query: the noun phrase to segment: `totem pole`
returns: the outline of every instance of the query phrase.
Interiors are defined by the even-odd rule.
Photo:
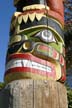
[[[64,15],[63,0],[14,0],[14,6],[16,7],[16,11],[12,17],[10,29],[10,38],[6,59],[6,67],[5,71],[4,80],[6,84],[5,90],[6,92],[3,91],[5,95],[3,95],[4,98],[2,99],[5,104],[1,104],[2,108],[67,108],[67,101],[66,90],[63,83],[64,83],[66,79],[65,58],[65,51],[64,36],[63,32],[64,24]]]
[[[21,79],[34,79],[39,80],[37,79],[45,80],[49,80],[49,79],[57,81],[64,82],[66,78],[65,71],[65,52],[64,37],[63,33],[64,21],[64,17],[63,0],[22,0],[14,0],[14,5],[16,8],[17,9],[13,16],[11,21],[10,34],[10,39],[7,53],[6,66],[5,78],[5,82],[8,83],[14,80]]]

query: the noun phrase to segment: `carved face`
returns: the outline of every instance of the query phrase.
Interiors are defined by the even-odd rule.
[[[32,6],[27,6],[23,8],[24,12],[20,13],[16,12],[13,17],[12,20],[11,25],[10,36],[10,40],[8,49],[6,67],[5,79],[8,83],[9,82],[12,80],[24,78],[41,79],[46,79],[59,80],[63,82],[64,82],[65,78],[65,62],[64,58],[65,56],[64,47],[63,34],[63,30],[61,25],[57,20],[53,18],[48,16],[46,12],[46,9],[49,10],[49,7],[45,7],[44,5],[30,5]]]

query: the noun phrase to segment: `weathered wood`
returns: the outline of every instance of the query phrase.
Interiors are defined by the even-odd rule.
[[[57,82],[51,81],[35,81],[34,84],[34,108],[67,108],[67,97],[66,90],[64,86],[64,85],[61,84]]]
[[[67,101],[67,95],[65,87],[61,83],[53,81],[49,81],[35,80],[17,80],[19,81],[14,81],[7,85],[0,93],[0,108],[68,108]]]

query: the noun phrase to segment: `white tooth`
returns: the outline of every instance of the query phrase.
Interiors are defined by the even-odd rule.
[[[21,64],[23,68],[24,66],[24,60],[21,60]]]
[[[42,68],[42,65],[38,63],[34,62],[32,62],[32,68],[39,69],[43,71],[46,71],[44,70],[46,69]]]
[[[22,16],[19,16],[18,19],[18,23],[21,24],[22,20]]]
[[[32,66],[37,66],[38,63],[32,61]]]
[[[37,62],[37,66],[42,68],[43,65],[42,65],[38,63]]]
[[[10,63],[10,67],[8,68],[13,68],[14,66],[14,62],[13,64],[14,60],[13,59]]]
[[[21,60],[21,67],[24,67],[23,60]]]
[[[12,64],[12,62],[15,60],[11,60],[11,61],[7,63],[6,68],[6,70],[10,68]]]
[[[32,63],[29,59],[27,66],[31,68],[32,68]]]
[[[23,60],[24,67],[27,67],[28,61],[29,60]]]
[[[51,72],[51,68],[40,64],[38,63],[33,62],[33,68],[39,69],[43,71],[46,71]]]
[[[12,60],[9,62],[8,63],[6,66],[6,70],[7,70],[11,68],[18,67],[28,67],[32,68],[37,69],[48,72],[51,72],[51,68],[47,66],[41,64],[28,60],[20,60],[14,59],[16,60]]]
[[[46,71],[46,69],[42,67],[39,67],[37,68],[43,71]]]
[[[21,67],[22,65],[21,64],[21,60],[17,60],[15,64],[14,63],[15,67]]]
[[[6,70],[10,68],[19,67],[21,67],[21,60],[12,60],[7,64],[6,69]]]
[[[24,15],[23,14],[23,19],[26,24],[28,20],[28,14]]]
[[[43,16],[43,14],[37,13],[36,12],[36,17],[39,22]]]
[[[29,14],[29,19],[30,17],[31,22],[33,22],[35,18],[35,13],[31,13],[33,14]]]
[[[16,61],[13,61],[11,64],[10,68],[12,68],[16,66]]]
[[[46,67],[47,72],[51,72],[51,68],[50,67]]]
[[[32,68],[37,69],[39,69],[38,66],[34,65],[32,65]]]
[[[24,60],[21,60],[21,64],[23,68],[24,66]]]
[[[39,64],[39,69],[40,69],[44,71],[46,71],[46,66]]]

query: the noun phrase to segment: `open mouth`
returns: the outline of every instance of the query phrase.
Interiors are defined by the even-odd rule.
[[[9,58],[9,59],[6,65],[6,71],[5,76],[9,76],[7,75],[12,74],[14,75],[14,73],[20,73],[27,74],[28,79],[30,76],[29,77],[30,74],[34,74],[34,76],[37,75],[41,76],[43,80],[43,77],[46,77],[47,79],[47,77],[52,79],[56,79],[56,72],[55,65],[54,65],[51,63],[45,60],[43,60],[34,56],[31,54],[12,54]],[[29,75],[28,74],[29,72]]]
[[[33,55],[29,53],[23,53],[25,54],[18,53],[16,54],[12,54],[8,57],[7,61],[6,66],[5,78],[4,78],[7,83],[14,80],[20,79],[24,79],[26,78],[40,80],[40,79],[42,80],[46,80],[51,79],[56,81],[57,80],[61,80],[59,81],[64,82],[66,79],[65,74],[65,70],[63,65],[61,69],[61,67],[59,63],[50,61],[44,60],[40,58],[36,57]]]
[[[52,70],[52,68],[51,67],[46,65],[46,66],[42,64],[29,60],[23,59],[18,60],[20,59],[13,59],[15,60],[11,60],[8,64],[7,63],[6,70],[17,67],[26,67],[36,69],[47,72],[51,72]]]

